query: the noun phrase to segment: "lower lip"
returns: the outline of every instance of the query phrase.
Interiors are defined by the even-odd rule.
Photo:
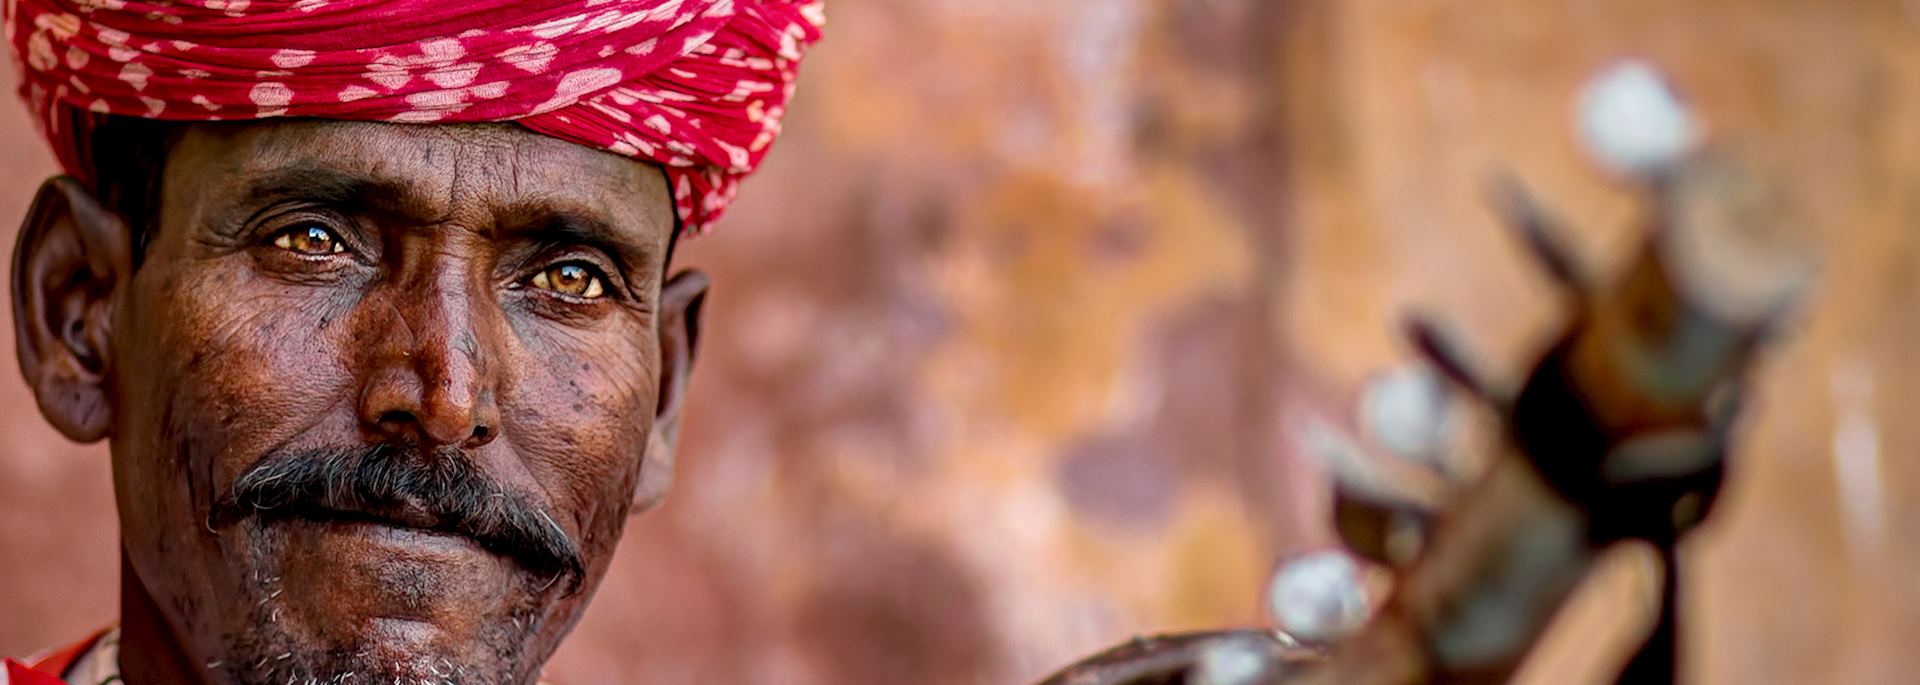
[[[406,553],[451,554],[485,553],[477,542],[468,537],[437,530],[401,526],[379,521],[347,519],[298,519],[292,522],[295,533],[325,536],[344,536],[359,539],[378,547]]]
[[[490,552],[469,537],[439,531],[400,526],[384,521],[360,519],[290,518],[270,524],[268,536],[280,538],[277,552],[268,567],[288,593],[281,598],[294,612],[330,612],[357,619],[383,618],[443,625],[458,623],[461,612],[480,606],[519,576],[511,561]]]

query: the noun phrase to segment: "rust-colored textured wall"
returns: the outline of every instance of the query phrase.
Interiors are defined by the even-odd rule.
[[[1300,406],[1328,406],[1405,352],[1393,337],[1398,313],[1414,304],[1455,317],[1493,359],[1518,359],[1554,316],[1540,286],[1477,200],[1485,172],[1510,168],[1578,223],[1577,243],[1604,266],[1630,241],[1631,204],[1581,159],[1570,137],[1570,100],[1584,77],[1617,55],[1642,54],[1671,69],[1721,139],[1777,190],[1825,256],[1824,278],[1794,336],[1769,363],[1723,515],[1689,550],[1691,675],[1704,682],[1904,682],[1920,658],[1901,647],[1920,637],[1920,546],[1910,542],[1920,481],[1906,456],[1920,438],[1899,411],[1920,402],[1920,285],[1908,127],[1920,119],[1920,24],[1896,3],[1775,2],[1327,0],[837,0],[779,147],[718,232],[686,245],[683,258],[714,273],[716,285],[674,492],[660,509],[633,522],[606,587],[551,671],[564,683],[1016,683],[1138,631],[1257,622],[1259,585],[1274,556],[1325,540],[1318,475],[1290,451],[1283,428]],[[0,653],[22,654],[112,619],[116,553],[104,449],[68,445],[42,423],[15,373],[0,377]],[[1630,638],[1634,577],[1629,559],[1580,600],[1529,679],[1562,683]],[[17,217],[50,164],[18,107],[0,108],[0,217]]]

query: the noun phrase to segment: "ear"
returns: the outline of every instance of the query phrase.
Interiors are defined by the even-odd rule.
[[[54,427],[70,439],[84,443],[103,439],[110,429],[112,407],[110,389],[112,311],[115,296],[131,273],[131,236],[123,220],[104,209],[88,190],[70,176],[51,177],[41,186],[23,222],[15,249],[11,279],[17,356],[24,378],[34,393],[41,412]]]
[[[662,288],[660,300],[659,341],[661,368],[657,409],[631,512],[638,513],[646,511],[663,499],[672,482],[679,421],[690,378],[699,335],[702,307],[710,285],[709,277],[698,269],[676,273]]]

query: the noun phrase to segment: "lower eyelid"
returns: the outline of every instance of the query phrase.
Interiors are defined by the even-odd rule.
[[[357,261],[332,254],[302,254],[270,246],[253,250],[251,271],[261,277],[297,284],[331,287],[354,281],[367,273]]]

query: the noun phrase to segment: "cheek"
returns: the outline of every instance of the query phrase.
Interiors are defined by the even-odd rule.
[[[621,529],[643,461],[657,398],[656,356],[649,332],[643,344],[634,344],[635,336],[609,335],[606,342],[578,336],[544,336],[537,333],[518,335],[517,345],[506,357],[508,378],[502,379],[501,414],[506,425],[503,432],[540,486],[554,499],[556,511],[571,514],[587,548],[610,544]]]
[[[173,271],[155,288],[154,329],[160,331],[149,366],[157,380],[154,399],[168,407],[175,436],[201,445],[184,456],[191,461],[206,451],[219,461],[213,469],[228,475],[327,416],[350,395],[351,378],[340,356],[336,331],[351,303],[341,302],[339,290],[295,287],[250,275],[252,270],[228,262],[246,259],[237,255]]]
[[[232,276],[233,269],[182,268],[156,258],[138,272],[116,330],[117,427],[112,443],[116,497],[122,520],[122,541],[140,575],[182,604],[173,607],[175,616],[190,622],[209,620],[194,601],[220,595],[240,580],[222,577],[224,564],[202,563],[221,552],[189,542],[200,535],[217,487],[270,450],[330,414],[325,410],[346,386],[325,319],[335,305]],[[217,538],[201,541],[218,547]]]

